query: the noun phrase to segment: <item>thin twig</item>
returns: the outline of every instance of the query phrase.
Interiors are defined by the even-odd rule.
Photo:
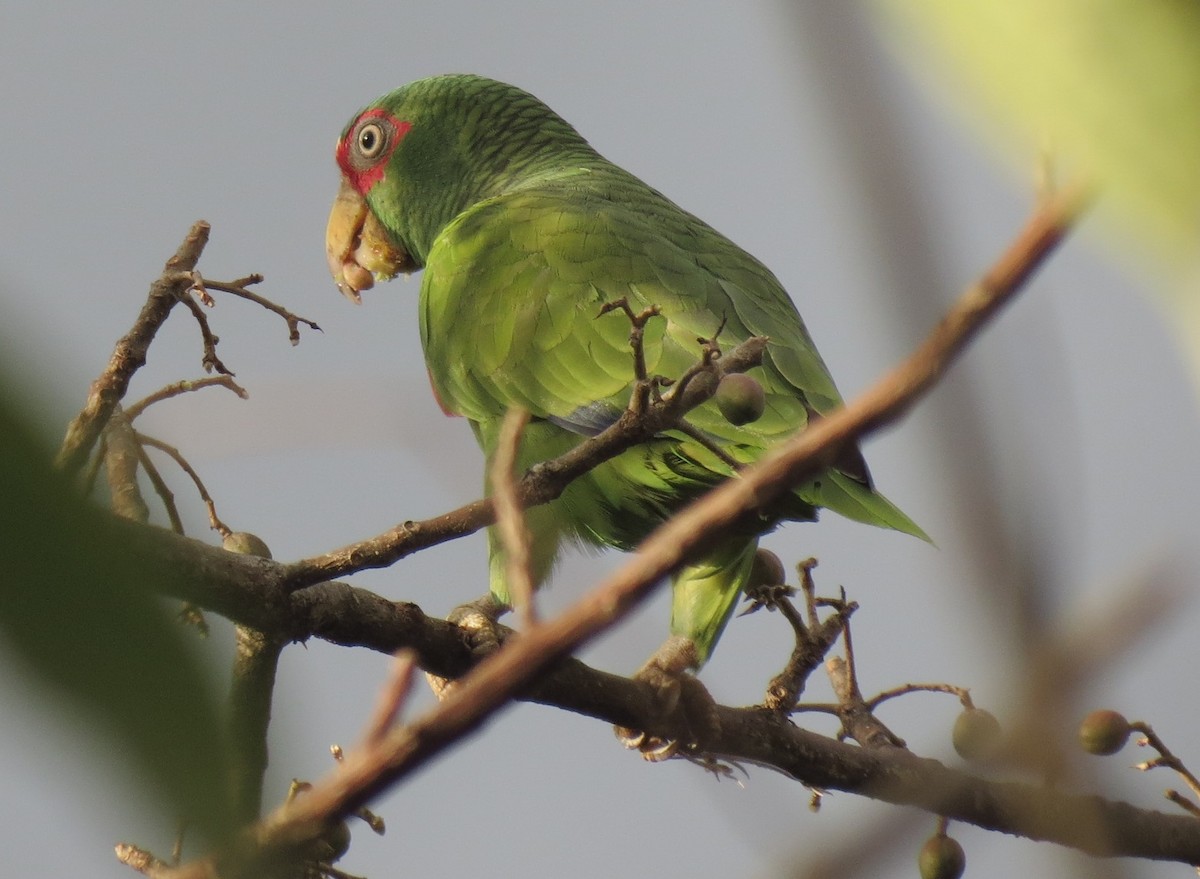
[[[838,639],[848,628],[850,617],[859,608],[855,602],[848,602],[840,606],[829,616],[813,628],[806,627],[807,637],[797,637],[796,644],[784,670],[769,683],[764,706],[779,711],[790,711],[795,708],[809,676],[819,666]],[[795,623],[803,624],[795,610],[791,608],[794,617],[790,618],[795,631],[800,632]]]
[[[184,380],[168,385],[132,404],[125,407],[126,417],[132,422],[147,408],[156,403],[182,394],[216,386],[226,387],[242,399],[248,399],[249,393],[228,375],[217,375],[194,380]]]
[[[531,560],[531,538],[518,495],[514,472],[524,428],[529,418],[529,412],[523,409],[511,409],[504,419],[492,461],[490,477],[497,518],[497,528],[504,552],[506,578],[511,598],[526,629],[538,623],[534,595],[535,588]]]
[[[170,864],[157,858],[149,851],[128,843],[118,843],[115,847],[116,856],[119,861],[151,879],[169,879],[179,875],[181,868]],[[195,862],[194,869],[189,864],[189,874],[196,879],[219,879],[215,864],[205,861]]]
[[[855,659],[851,626],[847,619],[840,630],[844,646],[844,657],[830,657],[825,664],[827,675],[835,694],[839,701],[837,714],[842,724],[839,738],[850,737],[866,748],[906,748],[906,742],[876,717],[862,695]],[[845,594],[837,604],[845,604]]]
[[[1164,796],[1170,801],[1191,814],[1196,817],[1200,817],[1200,807],[1179,792],[1171,789],[1164,792]]]
[[[150,510],[141,492],[137,477],[138,469],[141,462],[140,451],[133,428],[122,415],[119,405],[115,405],[110,411],[104,433],[105,458],[104,463],[112,510],[119,516],[130,520],[144,523],[149,520]]]
[[[674,398],[678,398],[685,394],[691,381],[698,376],[712,372],[713,363],[723,355],[717,340],[726,325],[726,320],[723,316],[711,339],[698,338],[697,342],[701,345],[701,359],[677,378],[666,396]],[[732,372],[736,370],[726,368],[723,372]],[[770,341],[765,336],[763,342]]]
[[[821,622],[817,610],[812,570],[818,564],[816,558],[808,558],[797,565],[804,585],[803,590],[808,610],[809,625],[791,600],[797,590],[784,584],[761,586],[746,593],[752,604],[742,615],[754,612],[763,607],[779,612],[789,624],[794,633],[794,647],[783,670],[768,683],[763,703],[764,707],[772,711],[789,712],[799,710],[797,703],[811,674],[821,663],[849,623],[849,617],[859,608],[856,603],[843,601],[836,603],[834,613]],[[766,552],[760,548],[759,554]]]
[[[415,651],[405,648],[395,654],[388,680],[381,690],[374,710],[364,729],[362,740],[366,745],[379,741],[396,725],[397,720],[404,708],[411,690],[415,672],[418,667],[418,657]]]
[[[906,748],[905,741],[874,716],[864,701],[850,659],[834,656],[825,661],[827,674],[839,701],[837,714],[843,724],[839,738],[850,737],[866,748],[878,748],[887,747]],[[846,639],[849,657],[849,626],[843,633]]]
[[[732,457],[716,441],[681,417],[672,428],[683,433],[701,445],[725,464],[736,473],[746,466]]]
[[[198,324],[201,334],[203,347],[202,360],[202,368],[207,372],[215,371],[223,375],[234,376],[235,374],[225,366],[216,353],[216,349],[219,339],[212,331],[207,318],[199,304],[189,296],[183,296],[182,301]]]
[[[1179,775],[1194,795],[1200,797],[1200,781],[1185,765],[1157,734],[1149,724],[1143,721],[1134,721],[1130,723],[1130,730],[1141,733],[1143,738],[1138,745],[1153,748],[1160,756],[1140,763],[1135,767],[1143,771],[1160,767],[1169,768]]]
[[[151,286],[148,298],[131,330],[117,342],[106,368],[92,384],[84,407],[69,425],[56,459],[57,466],[68,473],[75,473],[83,465],[115,406],[124,397],[133,374],[146,363],[146,353],[153,338],[175,304],[183,298],[188,283],[180,279],[179,273],[194,269],[208,240],[210,228],[205,221],[196,221],[176,252],[166,263],[163,273]]]
[[[210,527],[224,537],[231,533],[231,529],[218,517],[214,501],[197,473],[187,460],[177,448],[155,438],[137,431],[135,435],[139,443],[144,446],[150,446],[163,452],[173,459],[178,466],[186,473],[193,483],[208,512]]]
[[[819,623],[818,602],[814,578],[812,572],[818,564],[817,558],[811,557],[800,562],[797,566],[801,581],[801,588],[805,596],[806,609],[810,628],[815,628]]]
[[[158,496],[164,505],[172,530],[180,534],[184,534],[184,528],[173,493],[167,485],[158,469],[146,453],[143,442],[139,439],[136,445],[139,460]],[[135,432],[135,439],[140,436]]]
[[[908,683],[881,692],[866,701],[867,707],[873,711],[885,701],[915,692],[940,692],[957,696],[964,709],[973,709],[974,705],[967,689],[950,684],[940,683]]]
[[[249,285],[263,282],[263,275],[254,274],[231,282],[223,282],[207,279],[203,279],[205,289],[223,291],[255,303],[285,319],[289,332],[289,340],[292,345],[298,345],[300,340],[299,325],[303,324],[318,332],[322,330],[315,322],[300,316],[281,306],[247,289]]]
[[[634,375],[637,382],[648,383],[650,380],[645,359],[643,342],[645,327],[651,318],[661,316],[659,306],[653,305],[636,314],[624,297],[602,305],[597,318],[617,310],[622,311],[631,323],[630,344],[634,357]]]
[[[81,494],[85,497],[90,497],[94,491],[99,475],[107,456],[107,446],[104,431],[100,436],[95,454],[89,456],[86,467],[81,478]]]

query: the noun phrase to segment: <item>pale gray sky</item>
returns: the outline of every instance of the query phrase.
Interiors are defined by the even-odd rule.
[[[201,270],[221,280],[258,270],[267,276],[261,291],[322,325],[292,350],[280,321],[224,296],[210,313],[223,357],[252,395],[245,403],[215,392],[163,406],[145,425],[190,455],[232,526],[260,534],[283,560],[313,554],[475,497],[480,460],[464,423],[443,418],[428,393],[416,335],[417,280],[378,286],[356,310],[339,297],[325,270],[322,230],[336,183],[333,140],[355,109],[403,82],[437,72],[472,71],[517,83],[545,99],[600,149],[764,259],[791,290],[844,392],[851,396],[906,352],[952,295],[994,256],[1021,222],[1031,197],[1020,177],[1003,171],[858,28],[851,4],[671,2],[356,3],[10,3],[0,30],[0,241],[0,368],[58,434],[190,223],[201,216],[214,225]],[[854,623],[862,683],[868,693],[909,681],[946,680],[971,687],[977,701],[1003,715],[1016,695],[1004,615],[980,591],[1003,592],[1008,569],[981,572],[962,524],[997,502],[1026,539],[1016,565],[1034,558],[1045,581],[1046,607],[1069,621],[1100,610],[1125,579],[1166,554],[1196,574],[1200,422],[1179,358],[1159,317],[1096,236],[1075,239],[925,405],[866,449],[879,484],[935,537],[938,547],[829,518],[815,526],[787,526],[769,541],[788,563],[817,554],[819,586],[844,586],[863,606]],[[803,787],[758,769],[739,788],[684,765],[648,766],[619,748],[606,725],[545,708],[520,705],[376,805],[391,829],[383,840],[358,827],[344,870],[370,875],[768,876],[797,851],[807,857],[856,842],[893,809],[838,793],[814,816]],[[118,839],[168,852],[171,824],[70,717],[41,707],[27,680],[0,664],[0,832],[7,875],[131,876],[110,854]],[[354,741],[388,667],[385,657],[313,643],[287,650],[279,679],[268,801],[278,801],[292,776],[314,778],[329,769],[328,744]],[[1088,695],[1152,723],[1185,754],[1196,724],[1192,693],[1177,691],[1178,670],[1197,663],[1191,604]],[[482,536],[355,578],[354,582],[440,613],[486,588]],[[778,617],[761,614],[734,622],[703,677],[720,701],[750,704],[787,656],[789,633]],[[973,877],[1060,872],[1073,862],[1060,850],[958,827]],[[918,752],[952,759],[947,734],[958,708],[949,697],[911,696],[882,713]],[[663,597],[587,651],[589,662],[631,673],[667,631]],[[181,312],[159,337],[133,394],[200,373],[197,332]],[[544,601],[560,607],[620,559],[572,558]],[[1140,804],[1158,807],[1167,778],[1136,777],[1109,762],[1102,783]],[[914,854],[935,823],[920,817],[875,875],[915,876]],[[206,537],[201,507],[173,477],[193,534]],[[998,496],[981,497],[954,474],[993,474]],[[987,444],[967,431],[959,400],[975,401]],[[229,642],[219,634],[209,648],[223,675]],[[1180,867],[1131,866],[1131,875],[1177,875]]]

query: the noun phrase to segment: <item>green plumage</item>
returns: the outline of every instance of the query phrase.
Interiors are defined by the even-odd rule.
[[[382,177],[363,192],[371,211],[424,274],[420,296],[420,331],[430,375],[443,406],[469,419],[484,452],[491,455],[505,411],[519,405],[533,414],[519,456],[522,467],[559,455],[612,421],[629,402],[634,375],[627,317],[619,310],[598,317],[602,305],[624,297],[635,311],[654,305],[662,312],[646,326],[644,352],[649,373],[676,378],[699,359],[698,337],[710,338],[723,323],[719,340],[727,349],[755,334],[771,338],[762,367],[751,371],[767,393],[763,417],[739,428],[725,419],[710,400],[688,417],[738,462],[753,462],[766,450],[842,401],[791,299],[768,268],[716,231],[593,150],[576,131],[531,95],[511,86],[474,76],[444,76],[416,82],[387,95],[371,108],[411,125],[391,154]],[[570,485],[559,500],[527,512],[534,539],[535,578],[545,579],[563,539],[631,549],[667,516],[732,474],[729,465],[701,444],[681,434],[668,434],[604,463]],[[871,487],[864,467],[850,460],[844,473],[833,469],[768,511],[752,530],[727,538],[675,576],[671,631],[694,640],[701,662],[708,657],[749,573],[759,535],[782,519],[811,520],[823,506],[856,520],[924,536],[919,527]],[[502,602],[509,600],[499,542],[492,537],[491,590]],[[353,138],[360,115],[343,136]]]

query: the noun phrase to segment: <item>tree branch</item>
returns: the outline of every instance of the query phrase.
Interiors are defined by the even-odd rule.
[[[1188,816],[1167,814],[1093,796],[1069,794],[1039,785],[988,780],[897,749],[869,750],[798,728],[775,710],[718,706],[720,733],[699,746],[720,758],[775,769],[809,786],[855,793],[893,803],[914,806],[989,829],[1067,845],[1097,855],[1129,856],[1193,863],[1200,862],[1200,823]],[[365,647],[389,656],[405,646],[417,651],[423,669],[448,677],[463,677],[476,661],[455,626],[425,614],[414,604],[390,601],[367,590],[334,582],[292,593],[286,586],[286,565],[229,553],[161,529],[122,523],[135,554],[164,572],[162,585],[170,596],[192,601],[243,624],[264,628],[292,641],[314,637],[345,646]],[[641,683],[589,667],[569,657],[552,665],[539,679],[519,692],[518,698],[583,714],[606,722],[669,737],[651,693]],[[173,869],[171,876],[202,875]]]
[[[56,465],[67,473],[75,473],[82,467],[114,408],[124,396],[133,375],[145,362],[149,345],[174,306],[179,302],[190,282],[180,279],[180,274],[194,269],[208,240],[210,225],[203,221],[196,221],[175,254],[166,262],[163,273],[151,286],[149,295],[132,329],[117,342],[106,369],[92,384],[84,408],[69,425],[56,459]]]

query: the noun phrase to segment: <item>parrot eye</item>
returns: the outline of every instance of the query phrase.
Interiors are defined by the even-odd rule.
[[[338,141],[335,152],[335,157],[344,174],[361,193],[365,193],[383,177],[391,156],[412,126],[409,122],[397,119],[379,108],[363,112],[349,127]]]
[[[387,138],[383,128],[378,122],[369,122],[360,128],[356,137],[356,142],[359,154],[365,159],[373,159],[383,152]]]

